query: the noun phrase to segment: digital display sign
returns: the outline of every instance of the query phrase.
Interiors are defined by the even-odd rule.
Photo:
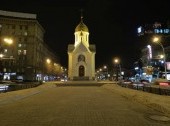
[[[154,29],[154,33],[159,34],[170,34],[170,29]]]

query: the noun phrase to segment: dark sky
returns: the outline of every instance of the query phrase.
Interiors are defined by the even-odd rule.
[[[90,34],[90,44],[96,44],[96,68],[106,64],[111,64],[113,57],[120,57],[121,61],[122,67],[130,68],[135,61],[140,58],[140,48],[141,43],[138,42],[138,37],[136,33],[136,28],[142,24],[149,23],[153,23],[157,21],[166,21],[170,19],[170,9],[168,0],[138,0],[134,1],[128,0],[68,0],[29,0],[31,1],[23,0],[1,0],[0,8],[1,10],[14,11],[20,12],[33,13],[37,14],[37,18],[40,24],[42,25],[46,32],[44,37],[45,41],[54,52],[59,55],[61,62],[63,66],[67,67],[67,48],[68,44],[74,44],[74,33],[75,27],[79,24],[80,20],[80,9],[83,8],[84,23],[88,26]]]

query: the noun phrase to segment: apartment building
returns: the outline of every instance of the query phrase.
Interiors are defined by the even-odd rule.
[[[44,35],[45,31],[43,27],[40,25],[36,18],[37,14],[33,14],[14,12],[4,11],[0,10],[0,73],[1,79],[11,80],[16,79],[21,79],[31,81],[47,80],[51,80],[55,78],[55,76],[59,73],[60,67],[59,57],[53,53],[50,49],[47,44],[47,42],[44,42]],[[11,43],[10,45],[8,41],[12,42]]]

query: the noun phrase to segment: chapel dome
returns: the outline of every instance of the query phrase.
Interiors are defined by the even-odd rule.
[[[75,32],[82,31],[89,32],[88,28],[83,22],[82,18],[81,17],[81,22],[79,23],[75,29]]]

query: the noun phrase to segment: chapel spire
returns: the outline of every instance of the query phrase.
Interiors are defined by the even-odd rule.
[[[89,32],[88,29],[88,28],[83,22],[83,9],[79,10],[81,11],[81,15],[80,18],[81,18],[80,22],[75,29],[75,33],[76,32],[80,31]]]
[[[79,10],[81,11],[81,22],[83,22],[83,9]]]

